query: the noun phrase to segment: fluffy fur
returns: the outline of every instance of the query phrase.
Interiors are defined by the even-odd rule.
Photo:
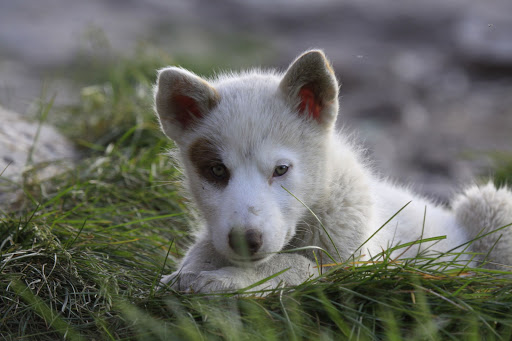
[[[163,132],[177,143],[177,154],[184,172],[186,187],[204,222],[195,244],[189,249],[176,273],[163,277],[162,281],[181,291],[206,292],[241,289],[284,270],[281,274],[260,285],[257,289],[287,285],[296,285],[319,273],[311,251],[281,252],[307,246],[318,246],[340,261],[360,257],[368,259],[393,245],[438,236],[446,236],[445,240],[417,245],[407,250],[397,250],[393,256],[410,257],[426,248],[430,251],[444,253],[481,234],[512,223],[512,193],[506,189],[497,189],[491,184],[481,187],[474,186],[455,199],[452,209],[446,209],[376,176],[344,135],[334,130],[338,109],[338,83],[331,67],[322,51],[312,50],[304,53],[293,62],[285,73],[254,71],[239,74],[223,75],[211,80],[205,80],[184,69],[171,67],[160,70],[155,92],[155,105]],[[481,239],[471,245],[471,251],[487,254],[501,234],[500,240],[489,256],[497,263],[512,264],[511,233],[505,228],[499,233]],[[367,242],[363,245],[379,228],[403,207],[401,212]]]

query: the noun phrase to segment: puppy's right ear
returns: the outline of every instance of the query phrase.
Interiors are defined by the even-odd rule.
[[[319,50],[311,50],[305,52],[300,56],[290,65],[283,78],[280,84],[280,88],[291,103],[297,110],[301,114],[311,118],[322,126],[331,129],[334,127],[335,121],[338,114],[338,84],[333,70],[323,51]]]
[[[162,130],[168,137],[178,142],[185,131],[192,128],[196,123],[216,106],[220,98],[214,87],[204,80],[196,75],[186,70],[175,67],[169,67],[159,71],[155,94],[155,107]]]

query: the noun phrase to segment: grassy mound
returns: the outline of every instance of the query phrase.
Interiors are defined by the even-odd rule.
[[[159,133],[152,114],[151,85],[154,81],[154,70],[167,62],[166,58],[152,55],[118,62],[98,84],[84,88],[80,104],[63,112],[52,108],[67,133],[83,150],[83,158],[74,170],[63,173],[45,182],[27,181],[17,207],[0,216],[0,334],[3,340],[109,339],[180,340],[231,339],[235,340],[364,339],[486,339],[509,340],[512,335],[512,281],[508,273],[453,266],[434,256],[421,255],[414,259],[395,262],[384,251],[374,262],[355,266],[349,263],[339,265],[320,277],[297,287],[273,291],[264,298],[226,294],[207,297],[200,295],[182,295],[169,289],[154,290],[160,276],[173,271],[185,245],[190,241],[187,206],[180,195],[175,181],[179,175],[164,154],[169,142]]]

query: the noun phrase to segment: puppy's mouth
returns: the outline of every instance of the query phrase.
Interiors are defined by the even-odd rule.
[[[257,265],[262,263],[269,259],[271,256],[271,254],[263,254],[259,255],[256,255],[248,257],[230,257],[231,261],[237,264],[246,265]]]

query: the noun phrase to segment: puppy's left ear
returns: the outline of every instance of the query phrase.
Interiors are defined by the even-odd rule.
[[[155,108],[163,131],[167,136],[175,141],[179,144],[184,134],[189,131],[211,111],[218,103],[220,99],[219,95],[215,88],[206,81],[191,72],[181,68],[175,67],[169,67],[159,71],[157,83],[155,90]]]
[[[289,102],[300,114],[305,115],[313,119],[323,126],[327,128],[333,127],[338,113],[338,83],[332,68],[324,53],[319,50],[311,50],[304,53],[295,60],[289,67],[279,86]]]

